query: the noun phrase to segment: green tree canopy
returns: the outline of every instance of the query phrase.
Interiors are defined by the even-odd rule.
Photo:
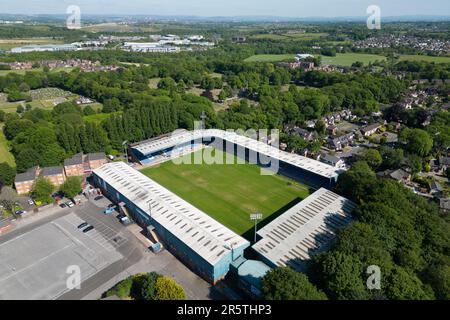
[[[61,185],[60,190],[66,197],[71,198],[75,197],[77,194],[81,192],[81,179],[78,177],[68,177],[66,181]]]
[[[155,300],[186,300],[186,295],[184,290],[173,278],[162,276],[157,278],[155,286],[156,293],[155,294]]]
[[[326,295],[309,282],[308,278],[305,274],[297,272],[288,267],[283,267],[279,268],[275,268],[271,270],[262,278],[261,285],[261,290],[263,299],[272,300],[323,300],[327,299]]]
[[[13,184],[16,172],[16,171],[13,167],[9,166],[6,162],[2,162],[1,164],[0,162],[0,182],[2,182],[4,184],[9,186]]]
[[[52,199],[51,195],[52,195],[55,189],[55,187],[47,178],[43,177],[39,177],[34,183],[31,192],[31,194],[34,200],[40,201],[44,203],[51,203]]]

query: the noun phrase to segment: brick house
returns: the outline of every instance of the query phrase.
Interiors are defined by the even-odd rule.
[[[65,179],[64,168],[61,166],[57,166],[55,167],[46,167],[41,169],[40,176],[41,176],[48,179],[53,185],[58,186],[59,186],[64,183]]]
[[[32,189],[34,182],[38,175],[39,171],[39,167],[35,167],[28,169],[26,172],[22,173],[16,175],[14,184],[16,190],[18,194],[25,194],[29,193]]]
[[[86,156],[85,163],[86,164],[88,165],[90,171],[94,170],[103,165],[107,163],[107,161],[106,156],[104,152],[99,152],[101,153],[90,153]]]
[[[84,175],[84,166],[83,155],[82,153],[78,153],[72,157],[64,160],[64,167],[65,173],[67,177],[74,176],[80,176]]]

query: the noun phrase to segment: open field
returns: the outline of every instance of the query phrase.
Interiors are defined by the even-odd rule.
[[[120,24],[113,22],[111,23],[103,23],[90,25],[82,27],[82,31],[83,30],[91,32],[155,32],[159,31],[159,29],[147,25],[147,26],[130,25],[126,24]]]
[[[6,138],[4,135],[3,130],[3,125],[0,125],[0,163],[3,162],[7,162],[10,166],[14,166],[15,168],[15,160],[12,154],[10,153]]]
[[[259,166],[249,164],[187,164],[177,165],[170,160],[158,166],[144,169],[143,173],[156,181],[229,228],[251,240],[253,236],[253,223],[249,218],[250,213],[259,212],[263,214],[264,220],[258,224],[261,227],[296,203],[309,195],[309,189],[305,186],[279,175],[261,175]],[[208,148],[185,156],[184,160],[189,161],[193,155],[205,152],[209,153],[214,149]],[[219,158],[225,154],[218,150],[214,150]]]
[[[369,54],[351,53],[346,53],[342,54],[338,52],[335,57],[322,56],[322,64],[335,65],[347,67],[352,65],[353,63],[358,61],[364,63],[365,66],[371,62],[382,61],[386,60],[386,57],[378,55]]]
[[[87,122],[95,123],[99,124],[103,121],[111,116],[111,115],[116,114],[121,114],[121,112],[117,112],[115,113],[100,113],[87,116],[84,116],[83,119],[84,120]],[[94,110],[96,109],[93,106]],[[101,105],[100,103],[99,105]]]
[[[23,75],[27,72],[30,72],[43,71],[43,68],[35,68],[37,69],[19,70],[0,70],[0,76],[4,76],[10,73],[14,73],[18,74]],[[67,68],[61,68],[63,67],[59,68],[56,68],[51,70],[50,72],[53,73],[64,71],[65,72],[70,72],[76,68],[69,67]]]
[[[65,43],[61,40],[56,40],[52,38],[22,38],[20,39],[0,39],[0,50],[9,50],[13,48],[28,45],[32,45],[53,44],[61,44]]]
[[[400,61],[408,60],[409,61],[422,61],[440,63],[450,63],[450,57],[438,57],[423,55],[400,55],[399,60]]]
[[[246,62],[278,62],[282,61],[293,60],[294,59],[296,55],[294,54],[257,54],[259,55],[254,55],[244,60]]]
[[[326,33],[304,33],[298,32],[298,33],[270,34],[271,33],[264,34],[260,34],[254,35],[249,38],[253,39],[259,39],[280,40],[305,41],[314,40],[329,35]]]

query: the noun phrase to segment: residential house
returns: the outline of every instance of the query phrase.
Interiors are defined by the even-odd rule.
[[[362,133],[364,137],[369,137],[375,133],[381,128],[381,124],[377,123],[376,123],[369,125],[362,128],[361,129],[361,133]]]
[[[334,125],[330,125],[326,128],[327,134],[332,136],[336,135],[337,131],[337,127]]]
[[[309,131],[305,129],[297,127],[294,127],[291,131],[292,134],[294,134],[298,135],[304,139],[305,140],[309,142],[316,140],[318,137],[318,133],[315,131]]]
[[[430,186],[430,194],[435,195],[433,196],[438,196],[442,194],[443,190],[443,189],[439,182],[435,181],[433,181]]]
[[[449,166],[450,168],[450,157],[446,156],[441,156],[438,158],[439,162],[439,168],[443,171],[445,171]]]
[[[325,153],[320,156],[319,160],[334,167],[339,168],[345,168],[345,161],[342,159],[336,156],[328,154]]]
[[[65,179],[64,168],[63,166],[57,166],[53,167],[47,167],[43,168],[40,172],[40,176],[47,178],[54,186],[59,186],[64,183]]]
[[[339,137],[329,138],[328,143],[329,148],[330,148],[336,151],[340,151],[351,143],[355,137],[355,135],[352,131]]]
[[[446,213],[450,212],[450,199],[448,198],[441,198],[439,204],[440,209],[444,212]]]
[[[39,172],[39,167],[35,167],[31,168],[25,172],[17,174],[15,178],[15,188],[18,194],[26,194],[30,192],[37,177]]]
[[[107,159],[105,153],[103,152],[99,152],[101,153],[89,153],[86,157],[85,163],[89,165],[88,166],[90,170],[91,171],[96,169],[107,163]]]
[[[407,172],[402,169],[398,169],[396,170],[391,172],[389,175],[390,178],[399,182],[404,182],[402,183],[409,182],[411,178],[411,174]]]
[[[78,153],[72,157],[64,160],[64,167],[66,176],[70,177],[71,176],[80,176],[84,175],[84,166],[83,155],[82,153]]]

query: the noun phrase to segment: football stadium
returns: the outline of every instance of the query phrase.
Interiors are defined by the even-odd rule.
[[[287,265],[300,270],[311,255],[327,248],[332,241],[337,230],[351,221],[350,212],[356,206],[352,202],[328,190],[334,186],[340,173],[336,168],[312,159],[284,152],[268,144],[231,132],[213,129],[206,130],[183,131],[134,144],[129,149],[131,157],[144,168],[139,171],[122,162],[115,162],[104,165],[93,172],[94,182],[110,199],[124,207],[136,223],[155,232],[155,237],[170,251],[195,272],[213,284],[223,279],[229,270],[241,265],[249,270],[249,265],[271,267]],[[258,223],[257,240],[254,244],[254,221],[249,220],[252,213],[262,213],[262,218]],[[214,159],[215,163],[199,163],[195,160],[204,158],[206,153]],[[246,259],[248,250],[259,259],[258,264]]]

